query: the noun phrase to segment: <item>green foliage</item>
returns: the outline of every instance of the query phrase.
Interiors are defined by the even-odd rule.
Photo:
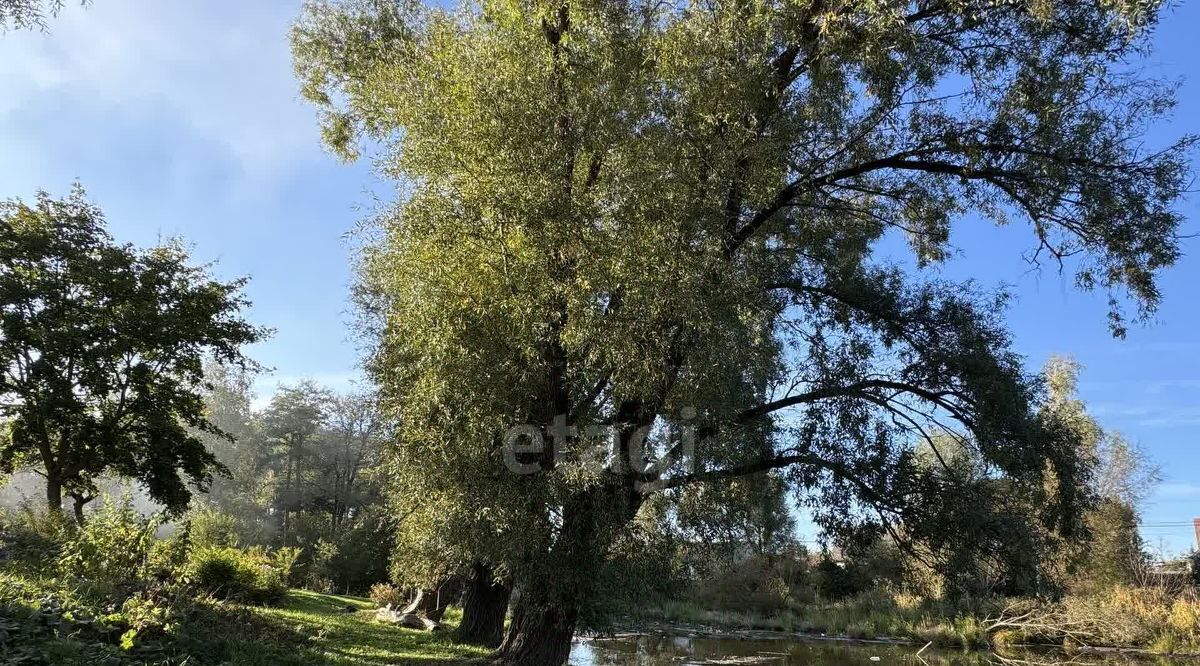
[[[815,568],[817,590],[823,598],[838,601],[859,594],[865,590],[865,581],[853,570],[827,556],[822,558]]]
[[[217,458],[231,470],[230,477],[216,480],[203,509],[192,512],[190,532],[196,544],[295,546],[304,551],[293,573],[292,583],[316,589],[365,592],[372,583],[387,579],[387,562],[392,546],[390,513],[383,508],[376,479],[386,424],[371,394],[337,395],[311,382],[281,387],[264,411],[252,410],[252,375],[235,367],[208,365],[205,371],[210,384],[205,403],[212,420],[233,438],[205,437]]]
[[[105,473],[138,480],[154,499],[174,511],[182,510],[191,498],[190,485],[204,488],[221,467],[197,433],[220,433],[205,415],[202,395],[204,358],[211,356],[225,363],[246,364],[240,348],[262,338],[265,333],[242,320],[244,279],[223,284],[211,277],[206,266],[191,265],[185,247],[176,241],[144,250],[112,241],[100,210],[88,202],[79,185],[67,199],[54,199],[40,192],[34,202],[10,201],[0,204],[0,339],[0,420],[8,421],[8,436],[0,440],[0,470],[32,465],[39,467],[47,480],[49,509],[58,511],[62,491],[77,497],[76,505],[97,495],[95,480]]]
[[[787,501],[788,489],[786,481],[781,475],[764,473],[718,483],[688,487],[680,490],[675,511],[675,521],[678,529],[686,538],[715,546],[725,545],[738,549],[747,549],[756,555],[766,555],[780,552],[792,544],[795,525]]]
[[[340,591],[365,591],[375,582],[388,580],[389,561],[393,550],[393,522],[385,507],[381,504],[365,507],[338,532],[337,539],[337,552],[332,561],[332,572],[331,579],[334,589]]]
[[[0,662],[17,664],[76,665],[106,664],[123,665],[171,663],[163,649],[179,617],[180,600],[167,597],[158,592],[142,590],[125,597],[96,596],[78,592],[73,578],[27,577],[0,570]]]
[[[390,606],[394,608],[402,607],[408,599],[408,597],[403,590],[394,584],[381,582],[371,586],[369,593],[369,598],[376,604],[381,607],[385,607]]]
[[[99,510],[93,513],[85,523],[68,532],[58,561],[60,570],[87,583],[107,587],[131,585],[144,578],[155,541],[155,534],[162,522],[162,516],[145,517],[134,508],[130,497],[126,496],[118,501],[106,500]]]
[[[194,547],[201,548],[213,546],[233,547],[238,545],[239,539],[237,520],[232,516],[209,508],[199,508],[189,512],[186,518],[186,529],[191,543]]]
[[[1117,586],[1135,584],[1143,580],[1149,564],[1149,558],[1144,549],[1144,545],[1138,529],[1139,518],[1135,509],[1114,499],[1108,499],[1088,513],[1087,519],[1088,537],[1081,546],[1073,566],[1073,587],[1078,591],[1094,591]]]
[[[20,577],[0,568],[0,663],[41,666],[175,666],[183,664],[202,666],[375,666],[379,664],[446,662],[455,663],[487,655],[484,649],[452,644],[446,634],[410,630],[372,621],[371,603],[361,598],[328,596],[299,591],[288,592],[277,607],[249,607],[233,603],[160,599],[151,604],[140,596],[113,609],[109,603],[77,597],[57,580]],[[167,608],[166,624],[158,624]]]
[[[1154,150],[1142,136],[1172,108],[1173,91],[1129,69],[1160,12],[1159,3],[1104,2],[849,3],[827,7],[801,3],[465,3],[461,11],[433,5],[350,0],[310,3],[293,32],[293,52],[304,95],[320,108],[330,146],[349,158],[363,142],[380,148],[374,160],[406,193],[377,218],[377,240],[363,249],[356,290],[382,405],[398,424],[385,465],[395,512],[406,517],[397,536],[397,580],[417,584],[481,558],[516,577],[529,622],[567,617],[601,591],[598,575],[649,494],[775,470],[827,533],[851,546],[889,533],[919,542],[963,572],[994,571],[1011,590],[1037,590],[1052,576],[1039,556],[1077,532],[1090,505],[1089,462],[1072,421],[1055,417],[1043,381],[1025,370],[1002,320],[1008,294],[990,294],[927,270],[950,253],[952,228],[978,219],[1027,222],[1038,256],[1069,257],[1079,286],[1112,297],[1110,328],[1123,335],[1130,307],[1145,319],[1159,303],[1158,275],[1177,260],[1193,137]],[[990,479],[943,473],[919,460],[918,445],[937,433],[963,441]],[[547,425],[565,419],[559,450],[504,456],[503,436],[515,424]],[[910,272],[880,260],[876,248],[895,232],[907,236],[918,267]],[[693,428],[705,437],[683,467],[683,433]],[[1017,540],[1003,534],[1033,521]]]
[[[211,546],[197,549],[190,555],[188,572],[192,582],[198,589],[221,598],[237,598],[250,596],[258,581],[258,567],[262,562],[253,560],[240,550],[232,547]]]
[[[0,544],[11,559],[25,566],[41,570],[48,573],[54,570],[63,544],[67,539],[73,526],[62,513],[39,511],[31,506],[25,505],[14,511],[0,509]]]
[[[277,603],[288,589],[288,579],[299,555],[299,550],[294,548],[282,548],[270,554],[259,546],[245,550],[226,546],[208,546],[195,549],[190,555],[187,567],[187,577],[198,589],[217,598],[259,604]]]
[[[733,610],[741,608],[747,612],[766,615],[786,611],[796,602],[802,601],[804,592],[801,578],[786,559],[780,557],[754,556],[712,572],[693,583],[693,589],[688,596],[709,609]]]
[[[605,592],[583,609],[582,625],[591,630],[610,630],[614,623],[633,609],[660,602],[675,597],[688,583],[679,544],[672,535],[666,533],[647,520],[641,520],[613,544],[605,564],[598,574],[598,586]]]

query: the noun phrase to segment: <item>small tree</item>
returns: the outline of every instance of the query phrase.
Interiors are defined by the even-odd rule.
[[[247,365],[240,348],[261,338],[265,332],[241,319],[244,279],[225,283],[212,279],[205,266],[190,266],[185,248],[174,242],[145,250],[114,242],[107,232],[101,210],[87,202],[79,185],[66,200],[40,193],[31,205],[18,200],[0,204],[0,420],[7,421],[8,435],[0,443],[0,467],[6,471],[23,466],[32,466],[45,478],[48,509],[60,513],[64,491],[74,499],[77,520],[96,493],[95,479],[107,473],[139,480],[154,499],[173,511],[184,508],[192,497],[187,483],[204,488],[221,466],[200,440],[201,433],[221,433],[205,413],[203,363],[209,355],[227,364]]]

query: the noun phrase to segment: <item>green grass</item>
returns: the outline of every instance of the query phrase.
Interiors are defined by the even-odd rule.
[[[119,648],[121,630],[106,626],[105,616],[115,610],[63,586],[56,578],[0,570],[0,663],[50,664],[66,666],[103,664],[126,665],[316,666],[369,666],[460,663],[487,655],[487,649],[453,643],[448,633],[459,620],[457,613],[448,613],[444,632],[428,633],[374,621],[374,604],[367,599],[290,590],[276,607],[259,607],[212,601],[198,601],[181,610],[165,636],[157,636],[130,651]]]
[[[307,591],[294,590],[289,592],[280,606],[271,608],[245,608],[273,631],[273,638],[265,641],[253,634],[237,636],[230,641],[228,665],[233,666],[253,666],[278,664],[356,666],[380,666],[398,664],[454,663],[487,655],[486,649],[452,643],[447,632],[431,633],[402,628],[374,621],[374,604],[362,598],[320,594]],[[446,619],[449,625],[457,624],[458,616],[451,612]],[[292,634],[280,640],[279,632]],[[355,612],[347,612],[347,607],[353,607]]]

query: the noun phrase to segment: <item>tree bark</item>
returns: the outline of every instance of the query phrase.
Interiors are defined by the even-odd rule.
[[[73,513],[77,525],[82,527],[86,519],[84,513],[85,506],[95,498],[77,493],[70,493],[73,500]]]
[[[497,663],[527,666],[561,666],[567,663],[574,634],[583,608],[596,597],[599,574],[612,538],[632,518],[641,502],[641,497],[623,482],[583,491],[569,500],[563,512],[563,521],[559,539],[547,558],[536,565],[534,572],[520,579],[520,596],[514,607],[511,621],[495,657]]]
[[[490,568],[479,561],[473,565],[472,575],[466,586],[464,599],[462,620],[456,633],[457,641],[495,648],[501,644],[504,632],[504,622],[511,594],[511,585],[496,581]]]
[[[522,589],[521,597],[514,608],[512,620],[496,655],[497,663],[527,666],[561,666],[567,663],[570,653],[572,640],[578,621],[578,604],[541,604],[534,597],[541,596]]]
[[[61,516],[63,514],[62,499],[62,481],[54,474],[48,472],[46,476],[46,487],[47,507],[50,513]]]
[[[80,497],[75,497],[73,503],[73,511],[76,524],[81,527],[84,525],[85,519],[84,510],[85,502]]]

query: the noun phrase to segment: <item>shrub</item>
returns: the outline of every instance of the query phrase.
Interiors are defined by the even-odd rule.
[[[823,598],[829,600],[841,600],[863,592],[866,588],[861,579],[852,568],[836,562],[828,557],[823,557],[816,568],[816,577],[817,589]]]
[[[365,592],[374,583],[387,581],[389,560],[394,548],[391,516],[376,507],[367,506],[356,515],[349,525],[342,528],[337,536],[338,554],[333,563],[332,573],[335,590]]]
[[[207,547],[216,546],[233,547],[239,544],[237,520],[232,516],[210,508],[198,508],[189,513],[187,519],[187,529],[189,541],[196,547]]]
[[[6,552],[9,559],[40,569],[57,566],[57,561],[62,545],[70,535],[71,523],[61,514],[35,510],[30,505],[24,505],[17,510],[0,512],[0,549]]]
[[[284,547],[278,549],[266,556],[269,561],[266,565],[259,567],[259,596],[266,602],[274,602],[280,599],[290,586],[296,569],[296,564],[302,553],[301,549],[294,547]]]
[[[192,583],[202,591],[217,597],[229,599],[246,597],[252,594],[257,584],[259,563],[253,561],[241,551],[233,547],[225,546],[209,546],[193,550],[189,560],[189,576]]]
[[[243,550],[227,546],[210,546],[193,550],[188,563],[188,577],[197,588],[217,598],[259,604],[267,604],[277,602],[287,590],[287,581],[299,553],[298,549],[286,547],[271,554],[260,547]]]
[[[1180,637],[1191,643],[1200,642],[1200,600],[1191,595],[1185,595],[1174,600],[1168,618],[1169,625]]]
[[[147,558],[146,571],[147,578],[165,582],[175,580],[186,565],[190,548],[190,542],[185,531],[179,531],[167,537],[154,540]]]
[[[310,551],[311,559],[309,565],[305,583],[306,587],[313,590],[327,593],[333,591],[334,581],[334,563],[339,553],[337,542],[329,541],[322,537],[314,545]]]
[[[126,496],[118,501],[106,501],[84,524],[71,531],[63,543],[58,562],[62,572],[101,586],[115,586],[135,583],[145,577],[147,561],[155,542],[155,533],[162,522],[162,516],[145,517],[134,508],[130,497]]]
[[[790,593],[789,581],[782,574],[772,558],[763,555],[749,558],[730,567],[714,572],[696,583],[694,597],[708,608],[729,610],[734,609],[766,613],[778,613],[786,608]]]
[[[370,588],[369,597],[373,602],[382,607],[388,606],[397,607],[403,606],[406,600],[404,592],[398,587],[389,583],[377,583]]]

